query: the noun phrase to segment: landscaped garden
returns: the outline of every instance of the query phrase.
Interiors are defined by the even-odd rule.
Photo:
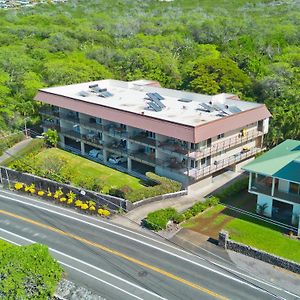
[[[248,178],[243,178],[217,193],[214,197],[208,198],[204,201],[199,201],[187,210],[181,213],[177,212],[174,208],[169,208],[163,209],[149,213],[144,223],[148,228],[157,231],[166,229],[167,224],[170,220],[176,223],[180,223],[181,227],[203,234],[213,239],[218,240],[219,232],[223,229],[228,231],[231,239],[259,249],[300,263],[300,242],[288,235],[288,231],[277,226],[246,215],[226,207],[226,205],[236,207],[255,214],[256,206],[256,196],[247,192],[247,184]]]
[[[16,155],[19,159],[11,160],[7,166],[17,171],[28,173],[53,180],[58,182],[70,184],[81,188],[123,198],[133,202],[143,199],[163,194],[175,192],[181,190],[181,184],[177,182],[157,175],[152,173],[147,173],[149,180],[146,182],[127,174],[79,156],[57,148],[46,148],[43,143],[43,140],[38,140],[38,143],[35,142],[30,153],[26,152],[24,156]]]
[[[51,257],[46,246],[38,244],[34,244],[26,246],[15,246],[0,239],[0,299],[52,299],[52,297],[55,292],[57,284],[61,279],[63,274],[63,270],[57,261]]]
[[[258,219],[234,212],[223,205],[220,204],[209,209],[203,213],[185,223],[182,224],[182,227],[198,232],[218,240],[218,234],[221,229],[228,231],[231,239],[259,249],[300,263],[300,241],[293,239],[287,235],[287,232],[280,227],[258,220]]]

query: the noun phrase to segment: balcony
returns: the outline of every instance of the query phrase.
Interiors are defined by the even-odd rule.
[[[82,139],[82,135],[80,133],[73,130],[61,129],[60,133],[67,137],[78,140],[81,140]]]
[[[115,153],[123,155],[127,155],[127,150],[126,145],[123,144],[122,141],[115,141],[113,142],[104,142],[105,147],[109,150]]]
[[[278,199],[300,204],[300,195],[295,194],[287,192],[281,191],[275,188],[273,196],[272,193],[272,187],[257,183],[253,183],[255,184],[252,184],[249,191],[254,193],[263,194]]]
[[[117,127],[117,126],[113,124],[110,124],[103,127],[103,131],[108,135],[114,137],[124,138],[128,137],[128,133],[126,129],[126,128],[121,127]]]
[[[97,146],[98,148],[100,147],[98,146],[103,147],[103,142],[98,136],[96,133],[89,133],[87,134],[81,134],[81,137],[84,142],[93,146]]]
[[[73,123],[79,123],[79,118],[75,115],[77,114],[69,113],[60,113],[60,118],[63,120],[69,121]]]
[[[60,131],[60,125],[54,122],[55,121],[43,120],[41,126],[42,124],[42,127],[53,129],[57,131]]]
[[[93,122],[91,122],[80,119],[80,121],[79,121],[81,126],[89,129],[93,129],[99,131],[103,131],[103,125]]]
[[[187,155],[189,150],[187,146],[185,146],[181,143],[180,142],[173,139],[169,139],[167,140],[159,143],[158,147],[161,149],[168,151],[168,153],[172,153],[173,154],[175,153],[183,155]]]
[[[49,108],[43,108],[40,110],[40,114],[53,117],[59,118],[59,110],[57,109],[51,108],[53,109]]]
[[[192,169],[188,171],[188,175],[196,180],[205,177],[214,173],[215,172],[239,162],[256,154],[262,151],[262,149],[260,148],[255,148],[257,147],[253,148],[248,151],[242,152],[238,154],[234,155],[222,160],[216,161],[213,164],[203,168],[199,169]]]
[[[131,158],[137,161],[148,164],[154,166],[156,165],[156,162],[155,153],[150,153],[150,154],[137,150],[135,151],[130,151],[129,154]]]
[[[234,146],[241,145],[242,143],[250,141],[250,140],[263,135],[263,132],[256,129],[253,129],[255,130],[248,131],[246,135],[242,137],[242,134],[238,135],[240,136],[230,137],[221,141],[214,142],[210,147],[206,147],[202,150],[194,151],[189,154],[189,157],[196,159],[209,156],[224,150],[234,147]]]
[[[151,146],[155,147],[156,145],[156,140],[148,137],[146,132],[142,132],[136,135],[130,136],[129,139],[139,144],[145,145],[147,146]]]

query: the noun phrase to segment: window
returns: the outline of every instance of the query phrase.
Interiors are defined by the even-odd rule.
[[[150,138],[155,139],[155,133],[151,132],[152,131],[147,131],[147,136]]]
[[[290,185],[289,192],[295,194],[299,194],[300,186],[300,185],[296,183],[290,182]]]
[[[198,161],[192,160],[191,161],[191,168],[197,168],[198,166]]]
[[[224,138],[224,133],[220,134],[217,136],[217,140],[218,139]]]

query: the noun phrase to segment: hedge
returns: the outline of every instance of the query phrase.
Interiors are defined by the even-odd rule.
[[[162,209],[149,213],[145,221],[145,226],[150,229],[156,231],[166,229],[166,226],[169,220],[174,219],[178,214],[177,210],[174,208],[165,208],[167,209]]]
[[[147,172],[146,175],[152,182],[157,182],[157,184],[153,186],[150,186],[139,189],[138,190],[130,191],[123,193],[125,199],[130,201],[133,202],[144,199],[164,194],[176,192],[181,190],[182,186],[182,184],[176,181],[163,177],[157,175],[151,172]],[[122,194],[122,191],[120,191],[120,194]]]
[[[216,197],[211,197],[202,202],[198,202],[186,211],[180,214],[175,208],[170,208],[162,209],[149,213],[147,217],[144,222],[144,225],[148,228],[155,231],[166,229],[166,226],[169,220],[171,220],[178,224],[196,215],[205,210],[209,207],[217,205],[219,203],[219,199]]]

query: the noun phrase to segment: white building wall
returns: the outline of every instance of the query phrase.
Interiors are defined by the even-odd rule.
[[[292,224],[297,226],[299,222],[300,208],[300,204],[295,204],[293,205],[292,218]]]
[[[278,189],[280,191],[285,192],[289,192],[289,181],[284,180],[280,179],[279,178]]]
[[[266,195],[260,194],[257,197],[257,213],[259,213],[259,206],[267,205],[266,206],[265,210],[264,208],[264,213],[263,213],[265,216],[272,217],[272,211],[273,201],[272,197]]]

